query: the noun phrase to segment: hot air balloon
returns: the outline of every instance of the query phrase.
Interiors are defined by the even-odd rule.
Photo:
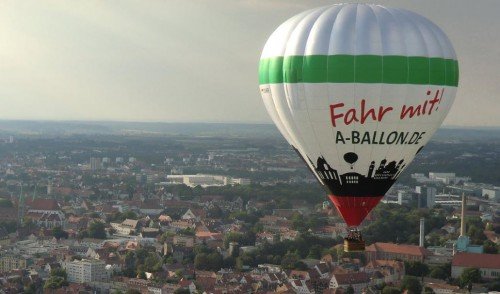
[[[376,206],[403,171],[428,141],[443,121],[453,102],[458,84],[458,64],[455,52],[448,38],[440,28],[424,17],[406,10],[367,4],[339,4],[309,10],[292,17],[277,28],[269,38],[262,52],[259,67],[260,92],[269,115],[288,142],[304,161],[323,187],[349,228],[344,246],[347,251],[364,250],[364,242],[357,228],[370,211]]]

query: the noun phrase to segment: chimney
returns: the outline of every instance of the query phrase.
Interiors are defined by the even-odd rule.
[[[466,203],[466,198],[465,193],[462,193],[462,199],[461,216],[461,221],[460,236],[465,236],[465,221]]]
[[[425,227],[425,220],[424,218],[420,218],[420,230],[419,243],[419,247],[424,247],[424,241],[425,231],[424,233]]]

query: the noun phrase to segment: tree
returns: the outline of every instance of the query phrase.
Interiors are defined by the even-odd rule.
[[[235,257],[229,256],[225,258],[224,257],[223,263],[223,267],[226,268],[233,268],[236,264],[236,259],[234,258]]]
[[[473,283],[477,283],[481,281],[481,274],[479,269],[475,268],[468,268],[463,271],[461,275],[459,276],[458,281],[460,287],[463,288]]]
[[[90,238],[101,239],[106,239],[107,235],[106,237],[105,225],[101,222],[92,222],[89,227],[88,232],[88,234]]]
[[[488,287],[487,285],[489,291],[500,291],[500,279],[496,279],[498,280],[492,282],[488,284]]]
[[[50,276],[46,281],[44,285],[44,289],[57,289],[68,285],[67,278],[67,274],[65,270],[63,269],[57,268],[52,270],[51,269]]]
[[[433,289],[429,287],[425,287],[424,290],[424,294],[435,294],[434,290]]]
[[[495,254],[499,253],[498,252],[498,245],[493,242],[489,240],[486,240],[483,244],[484,249],[484,253]]]
[[[407,290],[409,294],[420,294],[422,291],[422,286],[418,278],[413,276],[405,276],[402,281],[401,288],[402,291]]]
[[[354,294],[354,288],[350,285],[349,285],[346,290],[345,294]]]
[[[214,251],[209,253],[201,252],[197,254],[196,254],[194,262],[195,268],[201,270],[210,270],[217,271],[221,269],[223,265],[223,260],[222,255],[221,255],[217,252]]]
[[[390,286],[385,286],[382,291],[382,294],[400,294],[401,292],[402,291],[398,288]]]
[[[223,264],[223,259],[222,255],[217,252],[212,252],[214,253],[211,253],[207,256],[208,260],[208,270],[218,271],[222,268]]]
[[[67,281],[63,278],[58,276],[50,276],[46,281],[44,285],[44,289],[57,289],[62,287],[68,285]]]
[[[321,246],[316,244],[311,246],[307,257],[309,258],[316,259],[320,259],[321,257],[321,251],[322,247]]]
[[[52,231],[53,236],[57,239],[61,239],[62,238],[67,239],[68,237],[68,233],[64,231],[61,227],[55,227]]]
[[[4,207],[11,208],[13,207],[13,203],[9,200],[4,198],[0,198],[0,207]]]
[[[432,278],[436,279],[440,279],[444,280],[448,277],[444,270],[440,267],[436,267],[431,270],[429,276]]]
[[[282,268],[287,269],[295,269],[296,265],[296,263],[300,260],[300,256],[296,253],[288,252],[283,258],[281,264]]]
[[[419,277],[426,276],[429,272],[429,267],[425,264],[419,261],[411,261],[409,262],[405,261],[405,272],[407,275]]]
[[[197,254],[194,261],[194,265],[196,269],[201,270],[205,270],[207,269],[208,261],[208,255],[204,253],[200,253],[198,254]]]
[[[190,290],[186,288],[179,288],[175,290],[174,293],[175,294],[190,294]]]
[[[214,206],[208,210],[208,216],[212,218],[219,219],[224,217],[225,215],[222,209],[218,206]]]
[[[50,276],[56,276],[61,277],[66,280],[67,278],[67,274],[65,270],[61,268],[56,268],[52,270],[51,269]]]

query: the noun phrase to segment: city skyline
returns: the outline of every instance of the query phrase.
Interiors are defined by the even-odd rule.
[[[259,96],[257,70],[261,50],[268,37],[277,26],[290,17],[306,9],[336,3],[331,1],[298,1],[291,3],[279,0],[265,2],[220,0],[208,2],[201,1],[135,2],[97,2],[73,3],[3,2],[0,11],[0,39],[3,45],[0,51],[0,100],[4,106],[0,110],[0,120],[38,120],[199,122],[271,123]],[[423,15],[442,27],[454,44],[460,63],[460,83],[456,100],[445,122],[445,126],[486,127],[500,127],[500,119],[496,114],[499,108],[495,99],[500,87],[496,80],[495,66],[500,60],[494,53],[500,42],[495,29],[500,23],[495,15],[500,3],[484,0],[481,5],[464,1],[441,1],[437,3],[429,1],[372,1],[379,4],[408,9]]]

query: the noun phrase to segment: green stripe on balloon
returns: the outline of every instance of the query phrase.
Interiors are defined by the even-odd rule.
[[[452,59],[420,57],[364,55],[311,55],[307,56],[297,56],[277,57],[261,59],[259,69],[259,84],[291,83],[371,83],[431,85],[457,86],[459,74],[458,67],[458,61]]]

